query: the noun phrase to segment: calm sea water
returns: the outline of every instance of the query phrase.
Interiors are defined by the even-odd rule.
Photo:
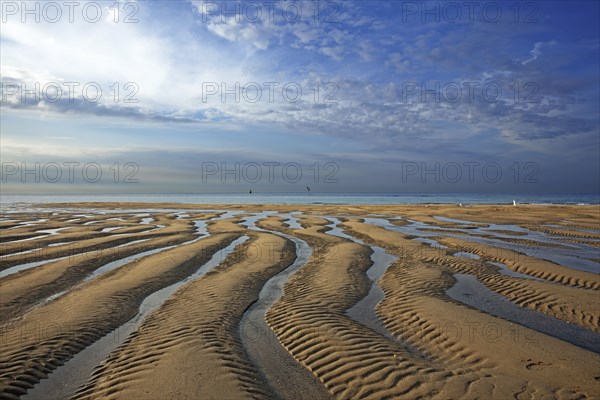
[[[600,194],[441,194],[367,194],[347,193],[343,194],[293,193],[282,194],[87,194],[43,195],[0,195],[0,204],[5,205],[19,203],[33,204],[38,203],[104,202],[137,202],[199,204],[351,204],[498,204],[512,204],[514,200],[522,204],[600,204]]]

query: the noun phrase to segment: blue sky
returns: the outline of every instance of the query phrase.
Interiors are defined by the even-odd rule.
[[[1,33],[1,148],[3,193],[126,192],[302,192],[308,184],[316,192],[512,192],[517,193],[598,192],[600,164],[599,5],[597,1],[480,2],[470,10],[466,2],[351,1],[243,2],[173,1],[103,2],[78,2],[70,20],[69,9],[59,0],[56,9],[45,8],[45,3],[28,2],[30,14],[21,9],[23,3],[3,1]],[[67,163],[74,163],[72,183],[68,178]],[[96,182],[95,171],[103,172]]]

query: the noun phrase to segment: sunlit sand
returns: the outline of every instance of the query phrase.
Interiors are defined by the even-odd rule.
[[[2,214],[0,285],[1,346],[0,392],[3,398],[154,399],[229,398],[290,398],[294,399],[349,398],[594,398],[600,383],[600,274],[600,218],[595,206],[473,205],[362,206],[206,205],[112,203],[47,205],[34,211]]]

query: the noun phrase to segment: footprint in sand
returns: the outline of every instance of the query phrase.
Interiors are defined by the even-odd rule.
[[[544,367],[553,365],[550,363],[544,363],[540,361],[536,362],[535,362],[531,359],[529,359],[527,360],[528,364],[526,364],[526,368],[530,370],[540,370],[544,369]]]

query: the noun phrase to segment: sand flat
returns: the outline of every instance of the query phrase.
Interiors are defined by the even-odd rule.
[[[250,238],[205,275],[187,282],[143,321],[130,338],[107,357],[82,385],[74,398],[146,399],[249,398],[433,398],[518,398],[600,398],[600,349],[588,350],[553,336],[491,314],[449,296],[458,276],[469,276],[516,307],[568,323],[600,337],[600,264],[591,256],[598,247],[600,213],[597,206],[406,205],[210,205],[119,203],[85,203],[42,206],[69,210],[56,216],[49,212],[13,213],[1,216],[11,221],[1,223],[2,251],[0,270],[8,270],[26,262],[43,261],[0,279],[0,398],[17,399],[44,378],[52,385],[52,372],[70,358],[134,316],[143,300],[160,289],[187,278],[218,251],[244,235]],[[240,321],[268,280],[292,264],[297,255],[288,237],[307,243],[313,252],[285,282],[283,294],[265,314],[270,333],[287,353],[286,359],[309,376],[303,392],[268,382],[278,362],[255,364],[239,332]],[[383,336],[345,313],[368,294],[372,284],[366,273],[372,265],[370,245],[380,247],[395,258],[377,283],[386,295],[373,312],[391,336]],[[557,263],[523,251],[536,246],[565,260],[584,260],[591,269],[585,272],[566,262]],[[107,272],[84,282],[96,270],[117,259],[164,247],[164,251],[122,263]],[[365,244],[327,234],[330,216],[341,219],[340,229]],[[243,218],[267,211],[255,224],[264,231],[245,228]],[[285,223],[291,211],[299,222],[295,230]],[[387,224],[377,225],[368,222],[373,215]],[[498,242],[479,242],[480,237],[498,238]],[[493,244],[502,242],[517,246],[511,249]],[[516,275],[503,274],[497,263]],[[73,242],[68,250],[61,243]],[[52,228],[53,234],[38,233]]]
[[[100,369],[90,383],[80,394],[82,398],[144,398],[150,393],[158,393],[170,399],[186,398],[185,393],[192,393],[199,398],[232,398],[257,397],[268,398],[270,394],[261,381],[260,375],[245,357],[236,333],[235,327],[245,309],[253,302],[266,278],[289,264],[291,253],[284,251],[288,242],[276,236],[264,234],[254,234],[252,239],[234,253],[217,268],[202,278],[187,285],[175,294],[172,299],[149,319],[137,335]],[[130,379],[132,384],[123,384],[118,393],[113,390]],[[146,356],[149,347],[154,348],[153,354]]]

